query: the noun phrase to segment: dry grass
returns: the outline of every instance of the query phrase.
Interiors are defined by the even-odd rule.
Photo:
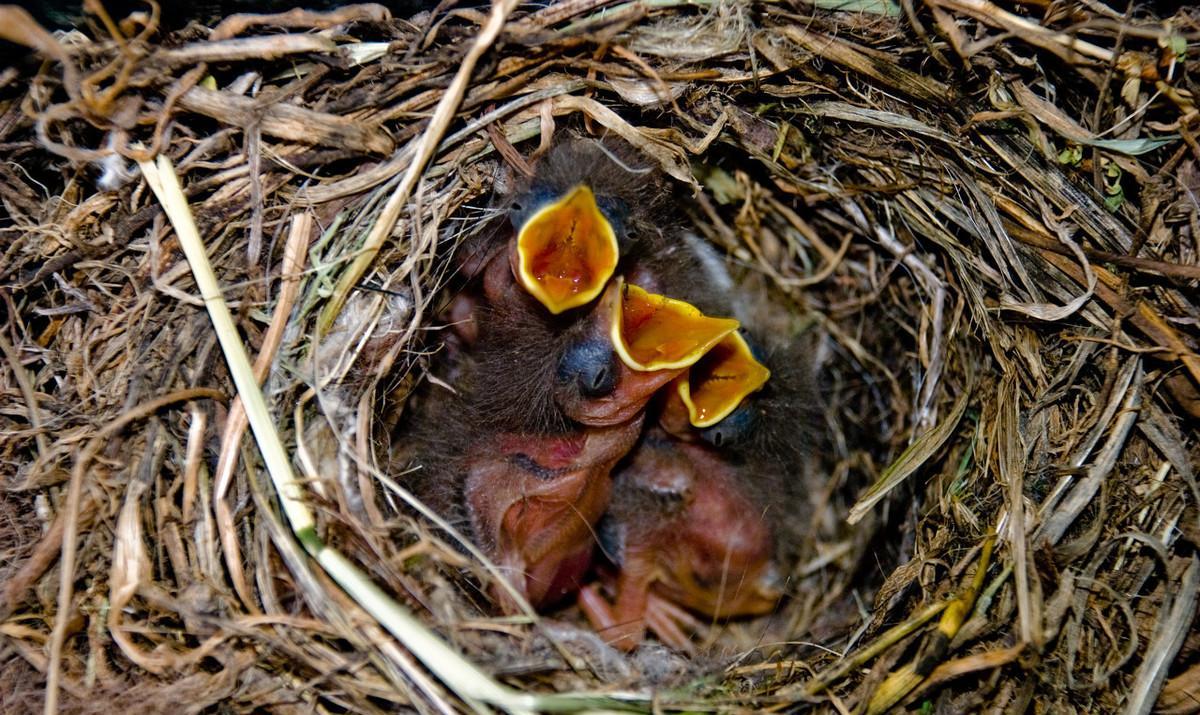
[[[499,7],[492,43],[486,11],[462,9],[402,21],[376,6],[226,22],[162,35],[151,12],[56,38],[0,7],[0,31],[41,53],[0,72],[0,350],[0,711],[41,709],[44,674],[57,668],[64,712],[332,712],[439,711],[466,708],[309,561],[285,527],[176,235],[133,164],[162,151],[176,164],[206,245],[324,536],[463,653],[510,686],[533,692],[639,691],[661,709],[754,710],[1130,713],[1200,711],[1200,643],[1190,634],[1200,579],[1197,421],[1200,417],[1200,119],[1192,97],[1200,70],[1200,13],[1112,9],[1096,1],[994,5],[986,0],[878,1],[853,14],[793,2],[620,3],[574,0],[539,9]],[[782,309],[805,317],[819,336],[830,434],[818,464],[817,515],[784,608],[770,618],[711,627],[707,654],[691,662],[651,647],[628,659],[605,647],[570,610],[540,620],[496,618],[479,587],[492,576],[447,532],[408,506],[401,475],[385,473],[397,405],[437,359],[436,312],[456,241],[484,224],[493,184],[566,127],[626,138],[664,168],[701,235],[776,284]]]

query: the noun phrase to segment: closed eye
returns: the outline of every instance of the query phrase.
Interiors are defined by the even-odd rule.
[[[510,456],[511,463],[523,470],[532,474],[541,481],[549,481],[558,478],[564,470],[548,468],[542,465],[528,455],[521,453],[517,453]]]

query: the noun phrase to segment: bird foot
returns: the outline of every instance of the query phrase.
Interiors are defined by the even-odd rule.
[[[704,632],[704,625],[682,607],[672,601],[651,593],[647,600],[645,615],[646,624],[665,645],[694,655],[696,648],[691,636]]]
[[[607,643],[627,652],[636,649],[643,640],[647,629],[654,633],[657,638],[669,647],[693,655],[696,649],[690,635],[703,632],[703,625],[683,608],[671,601],[652,593],[646,593],[644,598],[623,599],[618,595],[616,608],[603,596],[595,584],[590,584],[580,590],[578,601],[581,608],[598,633]]]

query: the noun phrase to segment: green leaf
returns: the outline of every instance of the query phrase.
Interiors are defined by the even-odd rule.
[[[1157,149],[1179,139],[1179,134],[1160,137],[1122,140],[1102,140],[1098,139],[1082,140],[1089,145],[1101,149],[1133,156],[1140,155]]]
[[[1077,145],[1069,145],[1060,152],[1057,158],[1060,164],[1077,166],[1081,163],[1083,156],[1082,146]]]
[[[1187,40],[1183,37],[1179,35],[1171,35],[1167,40],[1169,48],[1177,60],[1183,60],[1187,52]]]
[[[959,397],[957,401],[943,420],[916,439],[897,459],[884,470],[875,483],[862,494],[847,516],[846,520],[850,525],[859,522],[871,508],[885,497],[907,478],[918,471],[941,447],[955,431],[972,395],[972,390],[968,387]]]
[[[1125,198],[1123,188],[1121,184],[1121,179],[1123,172],[1115,162],[1109,161],[1105,167],[1104,191],[1105,195],[1104,202],[1107,209],[1111,212],[1116,212],[1123,203]]]
[[[1124,193],[1120,186],[1115,186],[1116,191],[1114,192],[1110,191],[1104,200],[1105,207],[1111,212],[1115,213],[1120,208],[1124,201]]]
[[[698,178],[713,195],[717,202],[722,205],[726,205],[740,201],[743,193],[741,188],[732,176],[718,167],[705,165],[697,167],[693,170],[694,175]]]

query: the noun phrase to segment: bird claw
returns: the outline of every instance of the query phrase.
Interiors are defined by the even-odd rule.
[[[581,588],[579,595],[579,605],[597,632],[607,643],[625,651],[632,651],[643,642],[647,628],[662,642],[671,648],[693,655],[697,651],[691,636],[703,632],[705,626],[678,604],[653,593],[631,599],[623,599],[618,595],[616,608],[603,596],[594,583]]]
[[[696,647],[692,637],[704,631],[704,626],[686,610],[674,602],[651,593],[647,600],[645,615],[645,623],[663,643],[677,650],[692,654],[696,653]]]

